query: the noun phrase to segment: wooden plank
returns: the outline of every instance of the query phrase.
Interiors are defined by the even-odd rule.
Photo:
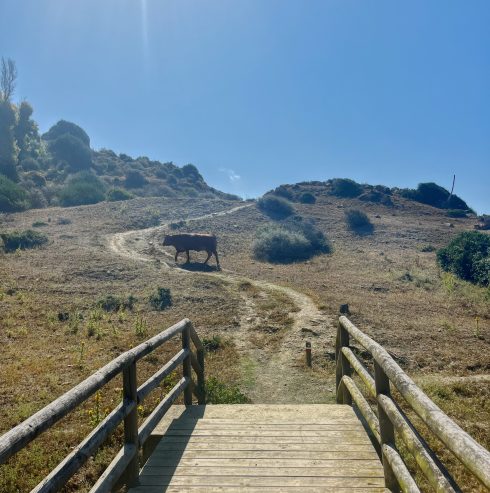
[[[192,485],[205,486],[223,486],[246,487],[250,486],[259,487],[265,487],[274,486],[278,487],[291,486],[303,486],[346,487],[346,478],[342,476],[332,477],[301,477],[279,476],[275,477],[259,476],[221,476],[217,475],[213,476],[179,476],[165,475],[163,476],[144,476],[140,477],[140,482],[141,486],[183,486],[187,487]],[[384,487],[384,477],[361,477],[359,478],[349,478],[348,483],[350,487]]]
[[[260,444],[264,443],[264,437],[258,436],[212,436],[202,437],[192,435],[188,436],[165,436],[161,439],[166,443],[176,444],[174,443],[187,444],[206,443],[215,446],[219,444],[233,443],[238,444]],[[339,436],[325,437],[293,437],[284,436],[280,437],[269,437],[265,443],[278,444],[284,444],[288,447],[294,444],[300,444],[307,445],[320,444],[326,446],[336,446],[339,442]],[[345,435],[342,439],[343,445],[347,446],[352,445],[365,445],[367,438],[360,436],[347,437]]]
[[[342,458],[332,459],[327,460],[323,459],[303,458],[278,458],[274,457],[262,458],[207,458],[197,457],[191,458],[175,455],[173,456],[160,456],[149,460],[145,465],[143,469],[144,474],[150,468],[166,466],[210,467],[273,467],[308,467],[333,468],[340,469],[344,467],[348,469],[357,467],[366,468],[379,468],[380,464],[379,459],[356,460],[346,460]]]
[[[276,429],[261,430],[259,429],[198,429],[194,430],[184,429],[185,430],[169,428],[165,434],[166,437],[182,436],[205,437],[258,437],[262,438],[279,437],[294,437],[292,438],[303,437],[320,438],[325,437],[326,439],[335,437],[344,438],[360,437],[364,439],[366,433],[362,428],[345,430],[333,429],[328,430]]]
[[[257,459],[303,459],[308,460],[312,459],[329,461],[332,460],[340,460],[344,461],[355,460],[369,460],[376,461],[379,465],[379,458],[375,452],[365,447],[365,450],[345,451],[324,451],[306,450],[304,448],[297,450],[284,449],[268,450],[216,450],[215,448],[207,449],[196,449],[182,448],[179,450],[160,449],[155,451],[147,462],[164,460],[173,458],[194,459]]]
[[[218,485],[208,486],[193,485],[188,486],[182,487],[162,486],[142,486],[131,489],[129,493],[215,493],[241,493],[244,491],[247,493],[264,493],[264,488],[250,487],[243,486],[239,487],[229,486],[216,486]],[[267,486],[267,491],[295,493],[364,493],[391,493],[387,489],[374,486],[364,486],[359,488],[343,487],[322,487],[302,485],[300,486],[283,486]]]

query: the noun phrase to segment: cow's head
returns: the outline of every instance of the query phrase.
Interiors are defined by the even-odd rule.
[[[166,246],[171,245],[170,240],[170,238],[168,234],[165,234],[163,240],[163,246]]]

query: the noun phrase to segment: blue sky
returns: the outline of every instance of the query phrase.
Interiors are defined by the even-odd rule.
[[[0,54],[16,60],[19,74],[16,98],[29,100],[35,108],[34,116],[44,131],[61,118],[79,123],[89,134],[94,148],[106,147],[135,156],[143,155],[180,165],[193,162],[212,186],[250,198],[282,183],[350,176],[360,182],[412,187],[423,181],[433,181],[450,188],[453,172],[456,176],[456,192],[480,212],[490,213],[490,4],[487,0],[295,0],[0,0]]]

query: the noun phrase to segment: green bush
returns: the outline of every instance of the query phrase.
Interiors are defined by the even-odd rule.
[[[93,204],[103,201],[105,198],[105,191],[103,182],[96,176],[89,172],[83,172],[73,176],[59,193],[60,204],[66,207],[82,205]]]
[[[363,191],[363,186],[351,179],[346,179],[338,178],[332,180],[331,185],[331,193],[337,197],[348,198],[354,198],[359,196]]]
[[[14,231],[10,233],[0,233],[0,238],[2,239],[4,251],[9,252],[15,251],[19,249],[29,249],[44,245],[48,242],[48,238],[45,234],[31,230],[24,231]]]
[[[156,292],[149,296],[149,301],[150,305],[156,310],[160,311],[164,310],[172,305],[172,298],[170,289],[159,287]]]
[[[78,138],[69,134],[65,134],[50,142],[49,149],[54,156],[59,160],[67,163],[72,171],[77,171],[86,170],[90,168],[92,164],[92,151],[87,145]]]
[[[330,248],[323,234],[314,227],[311,223],[295,220],[279,225],[265,225],[257,230],[255,239],[252,246],[253,255],[257,259],[274,263],[288,263],[298,261],[305,260],[320,252],[329,252]]]
[[[452,273],[464,280],[485,286],[490,285],[490,236],[486,234],[476,231],[464,232],[455,237],[448,245],[437,252],[437,260],[442,269]]]
[[[123,189],[114,188],[114,189],[109,190],[107,193],[107,200],[110,201],[121,201],[128,200],[134,198],[134,195],[127,191]]]
[[[446,213],[447,216],[453,218],[463,218],[467,217],[467,213],[466,210],[458,209],[448,209]]]
[[[28,195],[24,189],[0,173],[0,212],[13,212],[25,210],[29,207]]]
[[[64,120],[60,120],[47,131],[42,137],[46,140],[55,140],[60,137],[64,135],[69,135],[74,137],[78,139],[88,147],[90,146],[90,139],[88,135],[82,128],[75,124]]]
[[[316,198],[312,193],[308,192],[305,192],[301,194],[299,198],[299,201],[304,204],[313,204],[316,202]]]
[[[113,295],[108,295],[102,299],[97,302],[97,306],[107,312],[116,312],[122,309],[126,310],[133,310],[135,304],[137,300],[134,296],[130,295],[125,299],[117,297]]]
[[[399,192],[403,197],[438,208],[447,209],[452,209],[471,210],[464,200],[456,195],[451,195],[448,190],[432,182],[427,183],[420,183],[416,190],[412,189],[403,189]]]
[[[345,212],[345,216],[347,224],[351,230],[360,233],[360,232],[369,233],[373,231],[374,227],[368,217],[364,212],[357,209],[350,209]]]
[[[147,184],[147,180],[141,172],[137,170],[131,170],[126,173],[125,182],[125,187],[130,188],[140,188]]]
[[[206,380],[206,402],[210,404],[243,404],[250,403],[250,399],[240,391],[240,389],[236,386],[226,384],[214,377],[211,377]]]
[[[294,197],[292,193],[288,188],[283,185],[281,185],[274,190],[273,189],[272,194],[279,196],[287,200],[292,201],[293,201]]]
[[[258,208],[263,212],[272,218],[277,219],[288,217],[294,213],[294,209],[291,203],[285,199],[271,194],[267,194],[259,199],[257,203]]]
[[[214,335],[210,338],[203,337],[202,342],[205,352],[215,352],[222,348],[224,345],[223,339],[218,335]]]

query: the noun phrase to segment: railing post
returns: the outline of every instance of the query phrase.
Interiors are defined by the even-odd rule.
[[[190,326],[188,322],[182,332],[182,348],[188,350],[189,352],[188,356],[183,360],[183,376],[189,380],[189,384],[187,386],[184,391],[184,404],[187,406],[192,405],[192,372],[191,357],[190,353],[191,349],[190,338]]]
[[[205,369],[204,364],[205,366],[204,349],[202,348],[196,348],[197,358],[201,370],[197,376],[198,380],[199,393],[198,402],[199,405],[203,405],[206,404],[206,399],[205,376]]]
[[[137,403],[137,385],[136,362],[134,361],[123,369],[123,399],[127,402],[132,402]],[[137,451],[139,447],[138,432],[138,416],[137,405],[135,405],[133,410],[128,414],[124,420],[124,440],[126,444],[134,445]],[[124,474],[124,481],[127,485],[132,486],[137,485],[139,478],[139,464],[138,453],[136,453],[134,458],[129,464]]]
[[[377,405],[381,442],[380,446],[381,450],[384,444],[389,445],[396,450],[395,439],[395,432],[393,424],[388,417],[379,402]],[[383,369],[375,360],[374,362],[374,367],[376,394],[377,396],[381,394],[388,396],[390,396],[390,381]],[[385,485],[391,492],[399,492],[400,488],[395,475],[385,456],[382,454],[382,460],[384,471],[385,481]]]
[[[351,376],[351,368],[349,362],[342,352],[342,347],[349,347],[349,334],[339,320],[338,327],[336,345],[336,386],[337,402],[343,404],[352,405],[352,398],[348,390],[344,387],[341,395],[338,391],[341,384],[341,380],[344,375]]]

